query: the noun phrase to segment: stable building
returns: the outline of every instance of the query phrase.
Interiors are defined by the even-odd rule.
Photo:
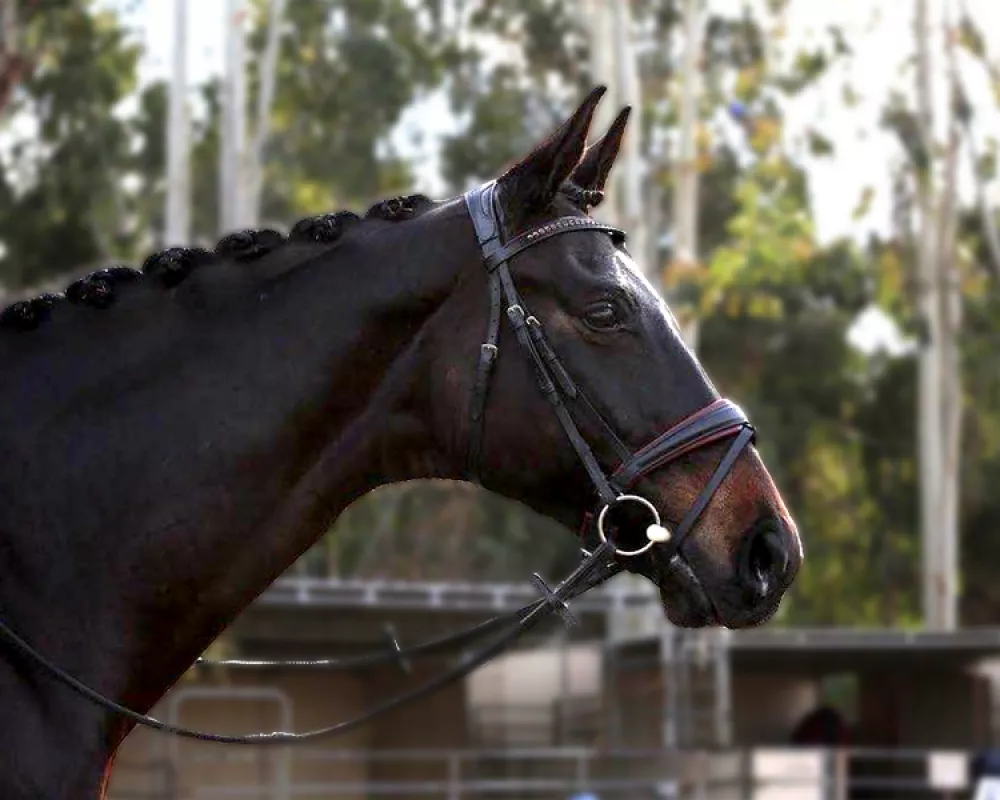
[[[659,739],[687,747],[731,747],[781,746],[791,744],[796,725],[818,706],[835,706],[849,726],[849,745],[856,747],[905,748],[979,748],[996,742],[995,664],[1000,664],[1000,629],[968,629],[950,634],[870,629],[787,629],[773,626],[736,632],[713,630],[690,632],[664,631],[661,635],[630,640],[608,649],[609,705],[617,709],[611,730],[621,732],[624,744],[639,745]]]
[[[564,799],[579,790],[615,796],[668,796],[684,787],[700,787],[704,798],[756,797],[745,786],[764,786],[767,769],[780,778],[796,730],[817,708],[833,707],[842,718],[850,747],[876,747],[890,754],[877,763],[859,753],[836,755],[839,799],[870,796],[842,788],[876,778],[883,787],[873,796],[892,797],[885,780],[928,781],[926,748],[970,753],[997,741],[994,665],[1000,662],[1000,630],[982,629],[943,634],[882,630],[760,628],[748,631],[678,630],[666,624],[649,583],[623,575],[573,602],[579,625],[569,630],[557,622],[540,625],[508,654],[417,703],[379,717],[343,735],[296,747],[246,747],[194,742],[140,729],[131,735],[119,754],[110,800],[202,800],[221,798],[518,797]],[[538,597],[531,585],[364,581],[294,576],[279,579],[234,623],[225,637],[234,657],[254,659],[337,657],[429,641],[530,603]],[[350,719],[448,669],[473,650],[349,670],[195,668],[154,709],[153,716],[189,727],[223,733],[314,729]],[[771,762],[760,761],[761,748],[769,748]],[[797,788],[796,799],[814,796]]]

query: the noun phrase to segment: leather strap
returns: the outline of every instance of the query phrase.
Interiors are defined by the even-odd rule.
[[[467,204],[489,277],[490,308],[485,340],[481,346],[470,405],[469,445],[466,472],[471,479],[479,480],[485,422],[485,412],[491,375],[498,355],[500,310],[504,301],[520,345],[531,357],[540,389],[548,399],[603,501],[610,502],[617,496],[566,406],[562,394],[571,400],[580,398],[580,392],[545,338],[541,325],[535,317],[527,316],[509,271],[508,260],[532,245],[561,234],[583,230],[596,230],[608,233],[623,241],[625,234],[618,229],[597,222],[587,217],[564,217],[520,235],[505,245],[501,240],[503,217],[496,195],[498,185],[492,182],[465,195]],[[627,458],[629,451],[594,410],[590,400],[584,401],[606,433],[612,433],[609,440],[620,458]]]
[[[734,465],[737,458],[743,450],[751,441],[754,435],[753,428],[746,426],[740,432],[729,448],[726,454],[686,515],[673,534],[671,544],[675,551],[679,549],[684,539],[691,531],[719,487]]]
[[[601,231],[609,234],[621,244],[625,233],[586,217],[562,217],[503,243],[504,219],[497,197],[497,183],[490,183],[465,195],[488,275],[490,307],[485,340],[481,348],[471,400],[468,474],[478,479],[489,382],[498,354],[500,312],[504,307],[520,347],[529,356],[540,391],[547,398],[604,506],[612,504],[646,474],[677,460],[692,451],[724,439],[735,437],[719,465],[665,546],[676,553],[734,465],[740,453],[754,440],[755,432],[740,407],[722,398],[684,419],[632,454],[571,376],[544,335],[542,323],[528,313],[518,293],[510,271],[509,260],[530,247],[552,237],[575,231]],[[570,407],[587,415],[620,462],[610,475],[606,474],[587,440],[583,437]],[[581,535],[584,539],[595,515],[587,514]]]
[[[678,423],[639,450],[617,468],[610,478],[624,489],[633,485],[641,476],[683,456],[687,453],[721,439],[734,435],[744,428],[753,429],[743,411],[736,404],[724,399],[719,399]]]
[[[492,374],[499,352],[499,335],[502,306],[502,289],[498,277],[491,272],[488,279],[489,308],[486,333],[480,348],[472,392],[469,416],[470,420],[469,441],[466,470],[468,478],[478,482],[480,478],[479,469],[484,433],[485,411]],[[476,193],[466,193],[465,198],[480,246],[484,253],[491,252],[500,245],[499,217],[495,214],[493,206],[493,191]]]
[[[499,333],[501,314],[502,292],[499,280],[492,274],[489,279],[489,315],[485,340],[480,346],[479,358],[477,364],[470,409],[470,423],[467,474],[472,479],[478,481],[484,430],[486,402],[493,370],[499,353]]]
[[[492,272],[502,264],[527,249],[549,238],[566,233],[584,230],[594,230],[609,233],[617,241],[624,241],[625,234],[618,229],[598,222],[587,217],[562,217],[552,222],[520,235],[501,247],[484,255],[484,263],[488,271]]]

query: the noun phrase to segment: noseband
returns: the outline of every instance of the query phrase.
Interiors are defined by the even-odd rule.
[[[597,496],[597,510],[584,516],[583,537],[591,530],[594,516],[600,544],[610,544],[616,565],[605,564],[605,570],[621,570],[618,558],[638,557],[658,545],[669,548],[669,559],[678,559],[680,547],[743,450],[754,440],[755,432],[743,411],[730,401],[721,398],[684,419],[633,453],[622,441],[569,374],[548,341],[540,321],[529,313],[513,282],[509,264],[517,255],[548,239],[565,234],[582,232],[608,234],[617,247],[625,244],[625,232],[587,217],[563,216],[505,241],[505,225],[494,181],[464,195],[487,270],[490,306],[485,341],[481,344],[471,401],[467,476],[478,480],[490,379],[497,360],[501,311],[505,311],[521,349],[532,363],[539,388],[550,404],[590,479]],[[730,437],[735,437],[714,473],[678,526],[672,532],[663,527],[658,509],[643,496],[629,492],[643,477],[692,451]],[[635,549],[623,549],[611,539],[606,524],[610,509],[629,503],[642,507],[650,520],[645,541]],[[605,472],[576,422],[580,414],[594,422],[606,447],[616,454],[617,465]]]

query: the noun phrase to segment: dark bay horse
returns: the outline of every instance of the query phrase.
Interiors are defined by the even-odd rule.
[[[301,221],[288,234],[257,230],[228,236],[212,251],[174,248],[149,256],[141,272],[115,267],[81,279],[61,294],[18,303],[0,314],[0,448],[0,617],[47,658],[106,696],[141,712],[150,709],[229,623],[327,529],[345,507],[380,484],[423,478],[470,479],[576,529],[596,500],[589,475],[535,376],[504,316],[495,348],[483,347],[493,293],[468,202],[461,197],[438,203],[415,196],[380,202],[362,218],[343,212]],[[663,301],[638,272],[619,239],[585,223],[605,184],[626,127],[627,109],[599,142],[585,147],[599,88],[554,134],[492,184],[507,235],[552,229],[552,220],[578,219],[579,230],[546,239],[510,257],[510,275],[562,364],[619,442],[635,451],[692,414],[721,402]],[[793,522],[754,447],[740,450],[686,538],[671,553],[659,543],[626,565],[657,583],[666,615],[679,626],[758,624],[772,616],[801,563],[801,545]],[[115,752],[133,724],[88,703],[0,639],[0,796],[5,800],[102,798]],[[649,463],[632,490],[657,508],[667,528],[678,525],[709,483],[729,444],[725,436],[666,464]],[[617,464],[592,417],[582,414],[576,423],[604,471]],[[497,355],[478,426],[469,412],[478,402],[477,366],[485,354]],[[469,472],[471,440],[478,458]]]

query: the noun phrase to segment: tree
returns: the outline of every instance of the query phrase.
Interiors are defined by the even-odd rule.
[[[46,277],[104,262],[129,252],[141,232],[129,219],[130,203],[120,186],[121,168],[130,153],[130,126],[113,112],[135,88],[135,71],[139,50],[111,11],[94,12],[92,3],[38,2],[22,17],[18,31],[19,56],[24,62],[19,84],[10,94],[6,112],[9,153],[0,166],[0,221],[4,247],[0,268],[4,284],[14,287],[30,285]]]
[[[311,213],[370,202],[373,198],[404,191],[412,185],[409,167],[391,148],[389,137],[404,111],[429,89],[440,84],[446,70],[458,55],[452,39],[444,35],[441,6],[433,2],[419,6],[400,0],[320,0],[287,0],[285,34],[278,62],[276,100],[271,118],[272,132],[264,173],[263,220],[287,221]],[[250,41],[252,52],[260,56],[265,46],[266,3],[255,4],[258,11]],[[251,97],[257,94],[259,77],[255,68],[251,73]]]

